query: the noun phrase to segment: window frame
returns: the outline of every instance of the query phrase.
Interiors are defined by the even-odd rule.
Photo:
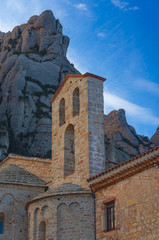
[[[113,200],[105,202],[104,205],[104,231],[107,232],[114,230],[115,230],[116,226],[115,210],[115,201],[113,198]]]

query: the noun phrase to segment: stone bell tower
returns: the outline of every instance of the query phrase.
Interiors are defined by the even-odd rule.
[[[67,75],[50,102],[52,105],[52,157],[53,179],[53,187],[57,187],[61,184],[71,182],[71,183],[80,185],[84,187],[88,187],[87,179],[101,172],[105,169],[105,159],[104,136],[104,126],[103,103],[103,83],[106,79],[89,73],[85,73],[84,75]]]

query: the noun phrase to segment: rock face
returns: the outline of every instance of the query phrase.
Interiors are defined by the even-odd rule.
[[[157,145],[159,145],[159,132],[154,135],[151,139],[151,142],[148,137],[137,135],[135,129],[127,123],[125,116],[125,112],[123,109],[119,109],[121,110],[115,111],[115,110],[104,116],[105,135],[105,139],[106,161],[106,168],[112,167],[113,166],[118,163],[122,162],[129,159],[130,158],[149,150]]]
[[[51,157],[51,106],[49,102],[58,87],[66,74],[70,73],[74,74],[79,73],[67,59],[66,54],[70,39],[62,34],[62,26],[59,21],[55,19],[54,14],[50,11],[45,11],[39,16],[32,16],[27,23],[14,28],[12,32],[4,33],[0,32],[0,160],[3,160],[9,153],[13,152],[21,155],[43,157]],[[105,117],[105,137],[106,159],[106,167],[109,167],[119,162],[126,160],[151,148],[159,144],[159,128],[149,142],[148,137],[144,137],[136,134],[135,129],[131,126],[127,124],[124,109],[117,111],[113,111]]]
[[[158,147],[159,145],[159,127],[158,127],[156,132],[155,133],[151,138],[150,141],[157,145]]]
[[[0,160],[4,159],[8,153],[12,152],[29,156],[51,157],[51,106],[49,102],[61,82],[64,78],[66,74],[70,73],[74,74],[79,73],[67,59],[66,54],[70,39],[62,34],[62,26],[59,21],[55,19],[54,14],[50,11],[45,11],[39,16],[32,16],[27,23],[16,27],[11,32],[5,33],[0,32]]]

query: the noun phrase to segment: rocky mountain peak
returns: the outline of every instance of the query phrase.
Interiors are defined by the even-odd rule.
[[[26,53],[39,53],[43,56],[46,54],[57,54],[63,57],[66,57],[66,54],[69,43],[69,39],[67,36],[63,36],[62,31],[62,26],[58,20],[56,20],[51,10],[48,10],[44,12],[39,16],[33,16],[28,20],[27,24],[23,24],[14,28],[12,32],[4,33],[0,33],[1,50],[2,52],[6,50],[11,54],[9,55],[15,54]]]
[[[49,102],[61,82],[67,73],[74,74],[79,73],[69,61],[66,56],[69,43],[69,38],[62,33],[62,26],[59,21],[55,19],[52,11],[48,10],[37,16],[32,16],[27,23],[17,26],[10,32],[4,33],[0,31],[0,160],[4,159],[8,153],[13,152],[29,156],[51,157],[51,106]]]
[[[108,168],[116,164],[124,161],[129,159],[130,158],[149,150],[157,145],[159,145],[159,132],[154,134],[154,138],[153,136],[150,141],[147,136],[142,136],[137,134],[135,130],[132,126],[128,124],[125,115],[125,110],[121,109],[117,110],[115,110],[104,116],[104,123],[105,139],[106,161],[106,167]]]
[[[69,61],[66,56],[69,43],[69,38],[62,33],[62,26],[49,9],[38,16],[32,16],[27,23],[17,26],[10,32],[4,33],[0,31],[0,160],[4,159],[8,153],[14,153],[28,156],[47,157],[51,157],[51,107],[49,101],[64,78],[66,74],[77,74],[79,73]],[[127,123],[124,109],[116,110],[104,116],[105,128],[106,168],[148,150],[156,145],[159,145],[159,128],[150,140],[146,137],[137,135],[135,129]]]
[[[157,145],[158,147],[159,145],[159,126],[156,131],[152,137],[151,137],[150,141]]]

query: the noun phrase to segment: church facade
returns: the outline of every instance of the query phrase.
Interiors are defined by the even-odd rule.
[[[104,78],[88,73],[81,75],[67,75],[51,100],[52,108],[52,159],[31,158],[14,154],[10,154],[0,165],[0,239],[7,240],[99,240],[107,239],[110,240],[126,240],[130,239],[135,240],[155,240],[159,238],[159,148],[158,147],[114,167],[107,169],[105,158],[104,133],[103,92],[103,86]]]

